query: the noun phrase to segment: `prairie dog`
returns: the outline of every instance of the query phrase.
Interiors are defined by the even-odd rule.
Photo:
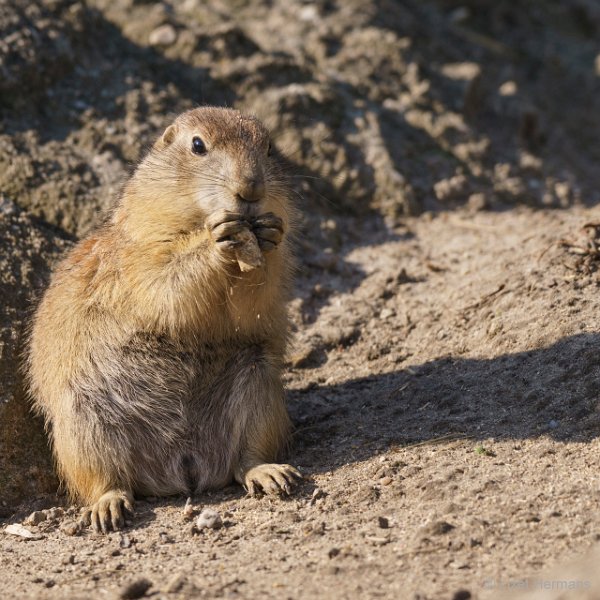
[[[45,417],[59,472],[71,494],[89,505],[88,518],[95,529],[105,532],[124,526],[124,510],[133,511],[134,495],[194,494],[224,486],[234,478],[252,493],[289,493],[299,474],[292,466],[274,463],[291,429],[280,376],[288,332],[285,304],[291,284],[292,262],[288,236],[294,219],[280,157],[271,148],[268,133],[258,120],[231,109],[207,107],[184,112],[167,128],[135,170],[105,225],[76,244],[55,271],[32,322],[27,367],[34,408]]]

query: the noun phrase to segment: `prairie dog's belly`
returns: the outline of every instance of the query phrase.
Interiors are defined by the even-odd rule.
[[[224,452],[225,446],[220,446],[220,456],[207,450],[205,442],[209,440],[208,435],[205,441],[200,438],[196,447],[183,443],[178,448],[176,444],[170,448],[169,457],[160,452],[153,456],[144,457],[139,463],[138,476],[133,483],[133,492],[140,495],[154,495],[163,496],[175,494],[194,494],[210,489],[222,487],[231,481],[233,472],[232,452]]]
[[[116,464],[131,464],[132,490],[141,495],[164,495],[199,492],[206,489],[221,487],[231,480],[235,458],[239,453],[240,439],[247,416],[238,402],[232,383],[247,357],[253,354],[253,346],[213,345],[205,345],[190,349],[161,338],[137,335],[129,344],[98,363],[99,386],[84,386],[94,390],[79,408],[83,420],[99,420],[105,437],[110,440],[107,449]],[[95,415],[85,415],[85,411],[93,411]]]

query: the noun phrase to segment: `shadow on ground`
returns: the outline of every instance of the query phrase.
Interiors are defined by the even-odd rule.
[[[289,392],[290,408],[296,427],[293,461],[313,471],[329,470],[341,465],[364,460],[390,448],[452,436],[480,439],[494,438],[525,439],[546,436],[563,441],[588,442],[600,433],[600,413],[597,406],[600,393],[600,334],[581,334],[566,338],[547,348],[486,359],[467,359],[447,357],[395,372],[352,380],[337,385],[313,386]]]

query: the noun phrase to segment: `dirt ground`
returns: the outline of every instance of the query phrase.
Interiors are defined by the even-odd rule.
[[[0,206],[1,378],[2,382],[0,596],[8,598],[396,598],[414,600],[455,600],[505,598],[600,599],[597,559],[600,546],[600,365],[598,316],[600,312],[600,175],[600,10],[594,1],[542,2],[415,2],[194,1],[174,2],[41,0],[0,4]],[[209,507],[219,512],[224,526],[197,532],[183,514],[185,498],[139,499],[130,528],[106,536],[72,530],[79,510],[57,494],[45,449],[39,450],[39,425],[28,418],[15,367],[32,300],[60,253],[99,220],[143,149],[176,112],[203,102],[234,105],[257,113],[273,128],[275,141],[289,155],[298,204],[304,215],[298,242],[299,269],[290,312],[295,332],[284,380],[295,432],[288,460],[306,475],[293,497],[284,499],[250,498],[237,486],[195,498],[195,511]],[[34,512],[61,506],[36,525],[25,524],[35,539],[26,540],[5,530]]]

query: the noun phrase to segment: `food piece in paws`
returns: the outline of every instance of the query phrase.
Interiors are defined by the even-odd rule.
[[[264,258],[258,244],[256,236],[248,229],[244,229],[230,236],[232,240],[240,244],[236,245],[235,254],[239,267],[242,272],[247,272],[264,266]]]

